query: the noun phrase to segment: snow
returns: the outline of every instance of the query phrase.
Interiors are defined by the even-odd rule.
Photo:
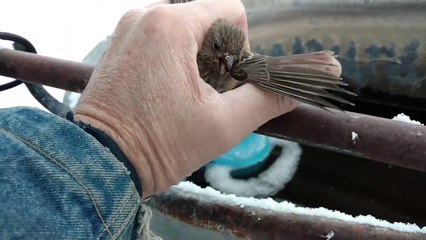
[[[207,182],[209,182],[212,187],[221,191],[247,197],[254,196],[260,197],[261,196],[269,196],[274,194],[283,188],[292,178],[297,169],[298,164],[302,151],[302,150],[298,143],[288,141],[275,138],[270,138],[271,144],[278,145],[283,147],[283,152],[269,168],[269,169],[261,173],[258,177],[245,180],[232,178],[230,174],[233,169],[223,166],[210,166],[206,169],[205,176]]]
[[[277,202],[271,198],[258,199],[251,197],[240,197],[233,194],[224,194],[210,187],[202,188],[190,182],[185,181],[178,184],[179,185],[172,186],[172,189],[181,190],[184,197],[186,192],[195,193],[207,201],[214,202],[220,201],[221,203],[236,206],[253,207],[271,210],[278,212],[299,214],[304,215],[317,216],[363,224],[365,224],[392,229],[397,231],[406,232],[415,232],[426,233],[426,227],[421,228],[415,224],[395,222],[394,224],[387,221],[378,219],[370,215],[361,215],[356,217],[337,211],[330,210],[325,208],[313,208],[299,207],[292,203],[285,201]]]
[[[353,131],[351,133],[353,143],[354,142],[356,142],[359,138],[359,137],[358,133],[357,133]]]
[[[399,114],[392,119],[394,120],[404,122],[420,125],[425,125],[421,123],[420,122],[415,120],[411,120],[411,118],[407,115],[403,114],[405,113],[401,113]]]
[[[323,235],[323,236],[326,240],[330,240],[331,239],[335,236],[335,233],[332,229],[327,235]]]

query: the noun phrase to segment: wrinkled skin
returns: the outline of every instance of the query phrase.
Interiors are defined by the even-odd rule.
[[[246,137],[251,132],[269,120],[294,109],[298,105],[295,101],[263,91],[250,84],[246,84],[236,89],[220,94],[200,78],[197,63],[197,53],[201,48],[204,37],[212,23],[219,18],[224,18],[241,28],[247,36],[247,22],[244,8],[239,0],[201,0],[183,4],[155,6],[147,10],[135,9],[125,14],[116,27],[109,47],[94,73],[75,110],[75,120],[84,122],[102,130],[114,139],[135,167],[144,189],[144,197],[166,190],[211,160],[226,152]],[[247,37],[243,48],[248,48]]]

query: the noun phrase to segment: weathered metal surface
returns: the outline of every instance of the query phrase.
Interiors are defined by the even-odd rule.
[[[290,182],[286,184],[284,189],[272,197],[279,199],[284,199],[299,205],[313,207],[323,207],[340,211],[353,215],[372,215],[378,218],[392,222],[405,222],[414,223],[420,226],[426,226],[426,191],[423,191],[426,181],[426,173],[375,162],[329,151],[325,151],[314,147],[302,146],[303,152],[295,175]]]
[[[398,107],[420,111],[426,114],[426,23],[426,1],[422,0],[397,1],[391,0],[366,1],[352,0],[280,0],[268,1],[242,0],[247,10],[251,47],[257,52],[276,56],[330,49],[335,51],[342,65],[343,71],[342,76],[360,96],[355,101],[362,101],[394,107]]]
[[[242,240],[245,238],[240,238],[227,233],[192,225],[188,223],[180,221],[181,220],[171,216],[165,214],[154,208],[151,208],[152,216],[150,226],[151,230],[163,240],[204,240]]]
[[[340,152],[368,159],[426,172],[426,126],[406,123],[362,114],[347,112],[340,112],[336,111],[329,113],[313,107],[307,106],[302,106],[289,113],[274,119],[259,128],[256,132],[275,137],[289,140],[321,148]],[[353,139],[352,133],[356,133],[357,137]]]
[[[93,71],[93,66],[77,62],[48,57],[24,52],[7,49],[0,49],[0,75],[20,79],[27,82],[36,83],[40,83],[44,85],[76,92],[82,92],[86,86],[90,78]]]
[[[182,190],[172,188],[169,192],[164,193],[154,197],[149,200],[149,205],[168,215],[172,216],[186,223],[208,229],[212,229],[248,239],[270,240],[275,239],[289,239],[293,240],[302,239],[326,239],[326,235],[333,232],[334,236],[328,239],[336,240],[341,239],[390,239],[426,239],[426,234],[422,233],[416,233],[402,232],[386,228],[352,222],[348,222],[330,218],[290,213],[276,212],[258,208],[245,206],[243,209],[238,205],[230,205],[214,199],[207,199],[194,193],[180,191]]]
[[[331,113],[308,106],[301,106],[292,112],[271,121],[260,128],[258,132],[263,134],[294,141],[313,146],[341,152],[369,159],[426,172],[426,126],[408,124],[362,114],[347,112],[337,112]],[[47,57],[43,57],[33,54],[10,50],[0,50],[0,74],[32,82],[36,82],[51,86],[81,91],[84,87],[94,66]],[[352,140],[352,132],[359,134],[359,139]]]

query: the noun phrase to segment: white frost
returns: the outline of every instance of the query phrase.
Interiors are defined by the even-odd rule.
[[[335,233],[332,229],[327,235],[323,235],[323,237],[327,240],[331,240],[335,235]]]
[[[353,131],[351,133],[352,137],[352,141],[355,142],[356,142],[357,139],[359,139],[359,137],[358,133],[357,133]]]
[[[237,206],[253,207],[271,210],[278,212],[299,214],[303,215],[318,216],[345,221],[370,225],[392,229],[403,232],[415,232],[426,233],[426,227],[421,228],[415,224],[395,222],[394,224],[387,221],[378,219],[370,215],[362,215],[354,217],[350,215],[337,211],[330,210],[325,208],[311,208],[299,207],[292,203],[285,201],[277,202],[271,198],[258,199],[251,197],[239,197],[233,194],[223,194],[216,190],[210,187],[202,188],[190,182],[184,181],[172,187],[173,188],[183,191],[183,195],[186,192],[191,192],[196,194],[201,198],[207,201],[214,202],[220,201],[222,203]]]
[[[425,125],[421,123],[420,122],[415,120],[411,120],[409,116],[408,116],[403,113],[401,113],[399,114],[392,119],[394,120],[404,122],[420,125]]]

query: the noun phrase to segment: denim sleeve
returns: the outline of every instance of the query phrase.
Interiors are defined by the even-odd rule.
[[[0,239],[134,239],[142,227],[138,225],[138,220],[143,213],[140,196],[127,168],[112,154],[110,150],[76,124],[39,109],[20,107],[0,110]]]

